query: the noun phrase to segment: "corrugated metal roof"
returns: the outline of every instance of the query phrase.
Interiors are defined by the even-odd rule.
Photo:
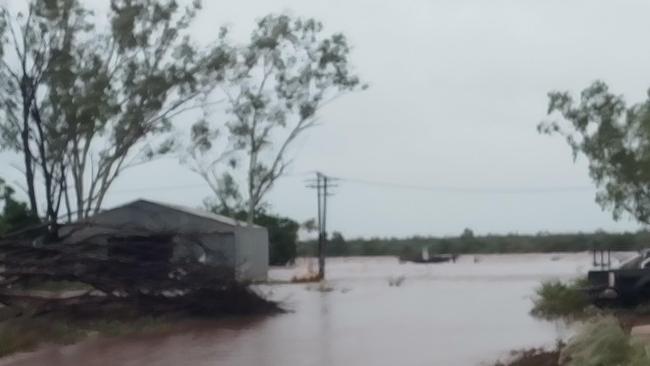
[[[239,221],[229,217],[212,213],[207,211],[180,205],[166,203],[142,199],[139,199],[134,201],[114,208],[124,207],[138,203],[144,203],[159,206],[181,212],[191,215],[219,222],[220,223],[231,226],[240,226],[245,227],[250,225],[243,221]],[[252,227],[262,228],[263,227],[253,224]]]

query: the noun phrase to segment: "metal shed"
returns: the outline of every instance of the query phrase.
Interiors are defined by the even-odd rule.
[[[266,279],[269,265],[269,247],[267,230],[263,227],[238,221],[231,218],[192,208],[140,199],[102,212],[84,221],[88,226],[74,232],[69,240],[77,240],[100,233],[109,233],[115,231],[129,231],[136,232],[141,230],[153,233],[173,233],[190,236],[210,249],[210,254],[178,252],[175,256],[197,255],[206,263],[233,268],[235,277],[241,280],[261,281]]]

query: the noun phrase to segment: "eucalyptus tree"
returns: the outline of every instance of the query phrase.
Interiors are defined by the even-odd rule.
[[[242,203],[246,209],[248,222],[252,222],[256,211],[263,203],[263,199],[277,180],[285,173],[290,161],[290,148],[299,136],[316,125],[318,111],[329,102],[344,94],[362,88],[359,77],[352,72],[349,60],[351,49],[346,37],[340,33],[324,35],[322,23],[313,19],[293,18],[287,15],[269,15],[258,21],[249,41],[244,45],[231,48],[232,63],[226,70],[225,79],[221,87],[227,103],[227,116],[226,133],[219,134],[204,121],[193,127],[193,141],[199,156],[207,160],[206,164],[199,164],[196,168],[210,185],[222,204],[226,204],[228,200]],[[228,148],[212,143],[222,134],[222,143],[230,144]],[[244,185],[243,194],[238,188],[237,180]]]
[[[81,7],[76,0],[57,1],[30,1],[25,12],[12,13],[8,8],[0,8],[0,82],[0,112],[2,120],[0,124],[1,140],[3,149],[11,149],[21,153],[31,216],[38,217],[37,187],[42,181],[42,190],[41,194],[44,199],[45,215],[50,226],[50,232],[55,233],[57,229],[56,224],[62,197],[65,191],[65,163],[62,152],[62,146],[57,138],[53,138],[54,125],[50,121],[42,119],[42,112],[47,102],[47,85],[51,66],[60,54],[61,45],[74,42],[75,38],[84,36],[92,28],[85,18],[89,13]]]
[[[36,20],[19,29],[28,42],[13,42],[12,28],[5,26],[5,36],[2,43],[6,50],[13,43],[20,43],[24,54],[35,54],[40,90],[34,94],[37,101],[27,106],[27,121],[45,126],[41,140],[47,142],[46,156],[37,158],[52,164],[58,163],[57,180],[60,184],[56,192],[60,203],[62,195],[70,213],[75,211],[77,218],[84,218],[99,211],[110,188],[124,170],[172,151],[174,141],[169,135],[173,120],[183,113],[208,103],[210,93],[219,82],[224,66],[229,60],[229,54],[222,49],[219,39],[207,47],[198,46],[191,36],[191,27],[201,7],[200,0],[183,7],[174,0],[110,0],[107,23],[76,0],[30,0],[29,12]],[[5,124],[5,142],[24,156],[34,155],[28,146],[19,144],[17,123]],[[22,17],[11,17],[5,9],[7,23],[19,21]],[[4,60],[5,71],[13,67],[12,60]],[[4,90],[3,99],[10,99],[11,90]],[[10,108],[4,107],[6,114],[15,114]],[[48,215],[48,221],[56,221],[56,217]],[[33,33],[46,37],[29,36]]]
[[[551,121],[540,124],[538,128],[542,133],[562,135],[572,149],[574,159],[581,155],[585,156],[588,161],[590,175],[599,189],[596,200],[604,208],[611,209],[616,220],[625,212],[643,224],[650,224],[650,98],[635,104],[628,105],[622,96],[611,92],[605,82],[597,81],[583,91],[577,100],[568,92],[549,92],[548,114],[560,116],[562,121]]]
[[[91,39],[87,45],[77,49],[77,55],[70,58],[70,64],[63,63],[55,70],[50,97],[52,107],[50,116],[60,119],[64,127],[60,132],[67,142],[66,151],[75,194],[78,217],[84,217],[97,212],[101,207],[107,192],[117,177],[126,169],[151,160],[155,157],[172,151],[174,140],[169,138],[155,139],[171,130],[173,118],[209,102],[206,98],[219,81],[223,67],[229,59],[218,44],[204,50],[195,45],[190,34],[190,28],[201,6],[197,0],[184,9],[173,0],[113,0],[111,4],[110,29]]]

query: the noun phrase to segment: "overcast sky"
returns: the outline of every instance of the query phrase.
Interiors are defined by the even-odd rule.
[[[328,1],[286,0],[243,0],[228,2],[210,0],[206,2],[195,33],[203,41],[216,37],[220,25],[232,26],[234,38],[245,39],[255,20],[271,12],[318,18],[324,22],[327,32],[343,31],[354,45],[353,66],[370,86],[369,90],[341,98],[321,112],[322,125],[300,140],[294,151],[295,160],[289,176],[279,181],[269,198],[274,212],[303,221],[316,215],[316,193],[304,187],[305,173],[320,170],[332,176],[396,184],[374,185],[342,180],[330,202],[329,229],[343,232],[345,236],[369,236],[444,235],[459,234],[466,226],[479,233],[558,231],[629,230],[638,228],[632,220],[615,221],[594,202],[595,192],[583,158],[573,163],[570,150],[561,138],[538,135],[536,125],[545,118],[546,92],[556,89],[578,92],[598,77],[631,101],[641,101],[650,85],[650,48],[647,41],[650,30],[650,1],[491,0]],[[107,208],[139,197],[196,206],[211,193],[199,178],[170,158],[127,172],[114,187],[106,203]],[[397,186],[438,187],[431,190],[406,189]]]

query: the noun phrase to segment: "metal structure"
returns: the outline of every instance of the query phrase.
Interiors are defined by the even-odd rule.
[[[269,251],[268,232],[264,227],[249,224],[227,217],[196,209],[170,204],[144,200],[137,200],[127,204],[104,211],[79,223],[62,228],[62,235],[67,236],[66,231],[71,231],[81,224],[85,225],[69,236],[68,240],[77,241],[100,234],[127,231],[135,235],[139,233],[154,234],[158,233],[183,235],[194,238],[206,248],[205,254],[179,249],[174,255],[178,257],[199,256],[204,263],[231,268],[238,279],[245,281],[255,281],[266,280],[269,266]]]
[[[593,266],[601,268],[611,268],[611,249],[594,248],[592,251],[593,257]]]

